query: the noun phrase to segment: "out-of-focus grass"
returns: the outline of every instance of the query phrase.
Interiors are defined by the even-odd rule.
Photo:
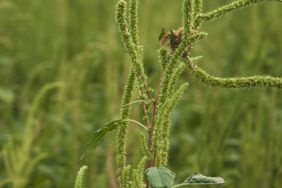
[[[35,122],[40,131],[40,135],[32,145],[29,156],[33,157],[40,153],[48,153],[47,157],[35,166],[29,178],[26,187],[72,187],[77,171],[83,163],[89,166],[88,187],[110,187],[114,185],[114,148],[113,134],[98,148],[90,153],[81,161],[80,157],[91,132],[102,124],[111,120],[117,116],[122,88],[128,68],[128,62],[122,51],[114,19],[115,0],[87,0],[74,1],[62,0],[30,0],[26,1],[16,0],[1,0],[0,6],[0,150],[6,147],[11,137],[16,138],[15,148],[21,146],[23,139],[16,139],[27,129],[25,125],[26,115],[30,112],[33,100],[41,88],[54,81],[64,82],[64,87],[46,94],[36,113]],[[226,187],[238,187],[242,188],[255,187],[282,187],[282,170],[281,166],[282,152],[282,110],[281,91],[270,89],[229,90],[209,88],[196,81],[187,70],[183,75],[182,80],[189,80],[191,86],[180,104],[173,114],[173,123],[170,162],[171,168],[178,173],[177,181],[181,181],[194,172],[224,176],[227,180]],[[198,44],[193,51],[194,55],[201,54],[205,57],[199,63],[213,74],[225,76],[263,74],[282,75],[282,44],[281,25],[282,7],[275,4],[266,4],[238,12],[212,24],[205,24],[203,29],[209,33],[208,39]],[[162,27],[169,29],[176,29],[181,21],[180,1],[140,0],[140,26],[141,40],[145,47],[145,66],[153,85],[159,78],[159,66],[157,60],[158,36]],[[129,147],[129,159],[134,162],[140,154],[134,130],[130,130]],[[0,160],[0,183],[11,177],[4,167],[3,156]],[[205,10],[231,1],[205,1]],[[133,112],[135,116],[139,115],[138,110]],[[11,183],[3,187],[12,187]]]

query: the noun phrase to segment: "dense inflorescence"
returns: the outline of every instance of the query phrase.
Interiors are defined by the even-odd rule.
[[[137,170],[133,170],[133,176],[130,176],[131,167],[126,162],[126,141],[127,127],[125,123],[119,126],[117,139],[118,149],[117,158],[119,183],[122,188],[132,187],[132,183],[137,187],[144,187],[144,184],[140,183],[141,179],[137,172],[142,173],[140,170],[145,168],[140,166],[145,164],[144,160],[147,160],[147,167],[167,167],[169,145],[170,129],[170,114],[187,87],[189,83],[185,83],[177,89],[177,83],[181,74],[186,66],[189,68],[200,81],[212,87],[235,88],[262,87],[270,87],[281,88],[282,84],[282,79],[269,76],[256,76],[232,78],[221,78],[209,74],[193,62],[193,58],[189,57],[194,43],[207,37],[207,33],[200,31],[200,27],[203,22],[217,19],[236,10],[260,3],[267,2],[282,2],[281,0],[238,0],[214,10],[207,12],[203,12],[203,4],[202,0],[183,0],[183,26],[175,31],[172,30],[167,33],[163,33],[160,39],[162,47],[159,51],[159,61],[162,68],[160,86],[153,98],[148,85],[140,51],[138,31],[138,0],[127,0],[129,1],[120,0],[117,4],[117,19],[125,49],[129,56],[131,61],[131,67],[123,99],[122,105],[129,103],[132,95],[134,80],[137,80],[140,92],[136,94],[143,100],[148,100],[143,104],[144,114],[146,116],[147,136],[147,146],[143,135],[142,144],[141,144],[144,155],[139,166]],[[129,114],[129,106],[121,108],[121,118],[128,118]],[[151,107],[153,112],[148,113],[147,109]],[[147,182],[147,187],[151,186]]]
[[[173,183],[173,179],[166,180],[167,184],[163,184],[160,179],[154,181],[155,173],[160,173],[159,177],[165,174],[169,177],[174,178],[174,173],[165,168],[168,164],[168,157],[170,130],[171,125],[170,116],[177,103],[185,91],[189,84],[185,83],[181,85],[177,88],[179,77],[184,70],[186,65],[198,80],[212,87],[235,88],[266,87],[282,88],[282,78],[267,76],[257,76],[226,78],[217,77],[209,74],[193,62],[196,58],[190,57],[190,53],[195,42],[205,39],[208,34],[200,30],[200,26],[207,21],[212,21],[237,10],[253,5],[265,2],[282,2],[282,0],[237,0],[230,3],[215,10],[203,12],[203,4],[202,0],[183,0],[182,8],[183,14],[183,25],[177,30],[171,30],[167,33],[163,32],[160,37],[161,47],[159,51],[159,62],[161,66],[161,77],[158,89],[154,94],[148,85],[142,55],[142,47],[139,43],[138,20],[138,0],[119,0],[117,4],[116,17],[125,50],[129,57],[131,64],[128,77],[122,99],[120,112],[121,120],[129,119],[130,115],[130,105],[133,95],[136,95],[141,103],[144,112],[145,128],[146,132],[141,134],[140,145],[144,155],[140,160],[139,164],[135,169],[127,163],[126,140],[128,131],[126,121],[121,121],[117,127],[117,171],[119,186],[122,188],[136,188],[153,187],[152,182],[156,185],[170,185]],[[145,168],[150,177],[144,182],[144,176]],[[182,185],[177,185],[173,187],[179,187]],[[134,90],[137,84],[137,91]],[[207,177],[207,179],[214,179]]]

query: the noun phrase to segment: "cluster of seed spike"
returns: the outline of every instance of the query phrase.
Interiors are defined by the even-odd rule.
[[[117,10],[116,14],[117,20],[125,50],[130,57],[131,65],[122,101],[121,114],[121,119],[129,119],[130,104],[133,94],[133,89],[137,84],[138,90],[138,96],[143,103],[143,108],[147,129],[146,136],[141,135],[141,147],[144,155],[140,161],[139,165],[134,169],[126,162],[126,147],[127,125],[125,121],[118,127],[117,142],[117,156],[118,178],[119,184],[121,188],[129,188],[133,187],[144,188],[143,178],[144,167],[161,166],[166,166],[168,162],[168,157],[170,130],[170,116],[177,103],[187,87],[188,83],[183,84],[177,88],[179,77],[187,64],[188,67],[200,81],[212,87],[234,88],[267,87],[282,88],[282,78],[267,76],[258,76],[227,78],[216,77],[206,72],[193,62],[195,58],[190,58],[190,52],[195,42],[207,38],[207,33],[200,31],[200,26],[206,21],[212,21],[240,9],[263,2],[277,2],[281,4],[282,0],[236,0],[215,10],[202,12],[203,0],[183,0],[183,25],[175,31],[163,32],[160,36],[161,48],[159,51],[159,61],[162,67],[161,80],[157,92],[153,95],[147,81],[142,60],[142,48],[139,44],[138,19],[138,0],[119,0],[117,4]]]

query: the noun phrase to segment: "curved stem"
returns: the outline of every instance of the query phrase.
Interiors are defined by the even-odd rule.
[[[187,187],[186,186],[196,185],[200,186],[198,185],[217,185],[219,184],[211,183],[180,183],[182,184],[178,184],[171,187],[172,188],[185,187],[183,186]]]
[[[147,127],[143,124],[135,120],[131,119],[123,119],[125,120],[121,120],[125,122],[130,122],[134,123],[138,125],[142,128],[146,130],[147,130]]]
[[[127,104],[123,105],[123,107],[129,106],[137,103],[146,103],[146,101],[144,100],[135,100],[137,101],[133,101]]]
[[[196,77],[206,84],[213,87],[232,88],[240,88],[261,87],[267,87],[278,88],[282,89],[282,78],[278,77],[266,76],[259,76],[239,77],[227,78],[217,77],[209,74],[192,62],[190,58],[188,56],[187,58],[188,62],[187,60],[189,66]]]
[[[183,184],[179,184],[175,185],[172,187],[170,188],[176,188],[186,186],[190,185],[186,183],[181,183]]]
[[[225,15],[233,12],[239,9],[240,9],[253,5],[260,3],[267,2],[278,2],[282,3],[282,0],[237,0],[221,7],[215,10],[210,11],[202,14],[198,14],[196,17],[195,21],[194,21],[197,26],[201,24],[204,21],[211,21],[221,17]]]

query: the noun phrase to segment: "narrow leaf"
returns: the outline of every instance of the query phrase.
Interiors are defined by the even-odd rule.
[[[113,130],[117,128],[117,126],[124,120],[115,120],[106,124],[96,131],[93,134],[90,141],[87,144],[84,152],[82,156],[80,157],[82,158],[86,155],[89,148],[91,146],[95,148],[100,144],[104,137],[108,132]]]
[[[103,140],[106,134],[111,131],[116,129],[120,123],[121,124],[123,122],[130,122],[140,126],[142,128],[146,130],[147,130],[147,127],[141,123],[135,120],[131,119],[118,119],[120,120],[115,120],[110,122],[106,124],[96,131],[95,131],[91,137],[90,141],[88,142],[84,151],[81,157],[81,159],[86,155],[88,150],[91,146],[94,148],[96,148]]]

